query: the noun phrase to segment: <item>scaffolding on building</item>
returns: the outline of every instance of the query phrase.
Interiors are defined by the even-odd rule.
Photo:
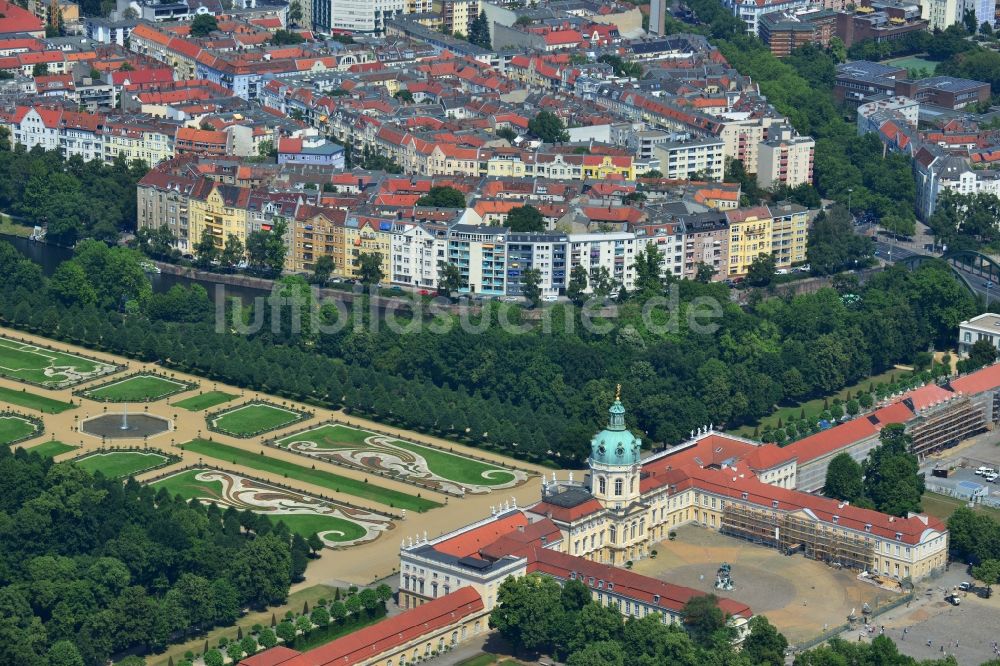
[[[852,569],[867,570],[871,567],[874,557],[874,540],[848,530],[824,523],[807,515],[793,514],[731,502],[724,505],[721,527],[723,533],[775,548],[788,555],[801,551],[809,558]]]
[[[921,459],[929,454],[964,440],[986,428],[985,418],[981,409],[977,408],[967,396],[956,400],[952,400],[921,412],[917,421],[908,428],[908,433],[912,438],[911,451]]]

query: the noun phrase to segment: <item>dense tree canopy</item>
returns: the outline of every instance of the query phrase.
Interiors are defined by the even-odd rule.
[[[546,143],[555,143],[569,141],[569,135],[561,118],[550,111],[540,111],[536,116],[529,121],[528,128],[530,132],[541,140]]]
[[[508,213],[506,224],[513,232],[539,232],[544,230],[544,219],[540,211],[535,207],[530,204],[513,208]]]
[[[863,473],[861,465],[854,460],[849,453],[844,452],[837,455],[830,461],[827,471],[823,494],[826,496],[855,503],[863,497]]]
[[[533,459],[583,460],[590,435],[604,424],[616,383],[621,382],[630,426],[645,432],[649,443],[675,443],[705,423],[740,425],[770,414],[777,404],[828,395],[938,344],[951,344],[958,323],[975,313],[975,304],[944,264],[930,261],[912,272],[899,266],[875,275],[848,300],[832,289],[780,299],[767,299],[746,310],[731,302],[726,286],[683,280],[664,286],[656,269],[645,280],[648,290],[628,297],[605,332],[590,332],[572,304],[553,305],[552,320],[573,326],[552,336],[539,326],[518,334],[496,325],[503,309],[511,322],[519,322],[519,307],[497,302],[484,303],[483,314],[494,322],[480,332],[463,330],[457,315],[442,314],[436,320],[444,329],[428,326],[403,334],[385,326],[367,327],[364,307],[342,326],[322,335],[291,334],[283,323],[273,333],[271,301],[249,306],[239,320],[266,322],[260,329],[236,335],[198,318],[212,310],[193,292],[153,298],[145,277],[137,273],[128,250],[84,251],[95,259],[79,292],[66,287],[76,279],[45,280],[36,266],[0,242],[0,321],[53,337],[149,360],[238,385],[336,406],[396,424]],[[697,297],[715,298],[721,311],[716,330],[691,331],[686,313]],[[648,322],[641,316],[648,297],[665,295],[676,287],[680,304],[675,329],[650,327],[668,322],[665,310]],[[606,294],[610,276],[595,275],[589,281]],[[287,307],[280,321],[290,321]]]
[[[880,433],[880,444],[871,451],[863,466],[864,472],[864,480],[863,484],[865,496],[878,511],[904,517],[909,512],[919,513],[921,509],[921,500],[924,490],[924,479],[919,473],[919,464],[915,455],[907,451],[911,440],[902,424],[891,424],[884,427]]]
[[[433,186],[428,193],[419,198],[416,203],[420,206],[451,208],[466,208],[466,199],[464,194],[459,190],[453,187],[447,186]]]
[[[14,452],[0,446],[0,609],[0,663],[33,666],[95,666],[106,663],[110,655],[129,649],[155,650],[190,633],[234,622],[243,606],[279,602],[286,597],[292,577],[289,533],[283,524],[274,529],[266,519],[253,521],[251,531],[242,529],[239,511],[176,499],[130,480],[126,483],[93,476],[73,465],[57,464],[21,449]]]
[[[78,239],[90,237],[112,242],[118,239],[119,232],[136,229],[136,183],[147,171],[146,163],[136,162],[130,164],[121,158],[107,166],[101,160],[84,161],[78,155],[65,159],[56,151],[45,151],[37,147],[28,152],[19,147],[14,150],[0,150],[0,209],[21,218],[25,224],[47,225],[49,241],[72,246]]]

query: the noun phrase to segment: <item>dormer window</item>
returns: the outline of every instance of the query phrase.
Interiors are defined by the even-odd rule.
[[[747,492],[743,492],[741,495],[741,497],[743,500],[747,500],[748,498],[748,494]]]
[[[660,595],[654,595],[653,599],[653,603],[656,605],[658,605],[660,601]]]
[[[865,527],[865,531],[869,533],[871,532],[872,525],[870,524],[866,524]]]
[[[608,582],[608,584],[607,588],[609,591],[613,590],[614,586],[613,582]]]
[[[902,533],[898,532],[895,535],[895,539],[897,540],[901,540],[902,538]]]
[[[772,503],[772,508],[778,508],[778,504],[779,504],[778,500],[773,500]]]
[[[834,515],[832,519],[832,521],[834,524],[838,524],[839,522],[839,516],[835,515]]]

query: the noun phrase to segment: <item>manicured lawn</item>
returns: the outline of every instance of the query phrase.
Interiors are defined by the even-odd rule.
[[[167,458],[160,454],[129,451],[111,451],[113,452],[91,454],[71,461],[92,474],[99,471],[109,478],[123,478],[152,468],[165,462]]]
[[[108,402],[140,402],[157,400],[178,393],[187,389],[189,384],[153,374],[142,374],[92,388],[83,392],[84,396],[93,400]]]
[[[281,460],[259,455],[228,445],[196,438],[181,447],[200,454],[249,468],[283,475],[289,478],[380,503],[397,508],[420,511],[440,506],[440,504],[429,500],[329,472],[324,470],[312,469]]]
[[[922,510],[929,515],[933,516],[945,521],[959,508],[966,506],[966,502],[959,499],[930,492],[925,492],[921,499]],[[988,514],[1000,522],[1000,510],[989,507],[984,507],[979,504],[972,510]]]
[[[108,373],[116,369],[112,365],[75,355],[42,348],[0,336],[0,375],[16,380],[29,382],[48,387],[60,388],[85,381],[99,375]]]
[[[5,387],[0,387],[0,403],[5,403],[37,410],[42,412],[55,414],[77,407],[75,405],[32,393],[27,391],[19,391]]]
[[[25,438],[37,432],[37,426],[33,423],[27,420],[14,416],[4,416],[0,418],[0,445],[5,445]]]
[[[208,392],[180,400],[171,405],[191,411],[201,411],[227,402],[236,398],[236,394],[231,394],[220,391],[208,391]]]
[[[28,450],[41,456],[47,458],[53,458],[59,455],[78,448],[58,441],[52,440],[29,448]]]
[[[769,416],[759,420],[760,431],[776,428],[779,418],[784,424],[790,420],[795,421],[799,419],[803,409],[807,418],[817,418],[824,408],[824,400],[832,404],[834,399],[838,398],[844,403],[848,391],[854,396],[861,390],[867,390],[867,386],[888,382],[892,376],[898,381],[904,376],[908,374],[905,370],[893,369],[863,380],[854,385],[845,388],[825,398],[819,398],[791,406],[785,406],[778,409]],[[752,424],[742,426],[734,431],[730,431],[740,436],[751,437],[757,425]]]
[[[298,412],[268,403],[260,402],[254,402],[222,412],[210,418],[210,426],[224,433],[239,437],[251,437],[295,423],[309,417]]]
[[[366,530],[356,523],[338,517],[319,514],[275,514],[270,511],[257,511],[261,514],[265,515],[275,524],[282,521],[293,532],[307,537],[314,533],[333,531],[340,532],[340,535],[328,534],[324,537],[330,541],[352,541],[365,535]],[[180,495],[186,499],[197,499],[207,501],[218,499],[220,504],[229,505],[224,495],[225,490],[221,481],[205,481],[195,478],[203,470],[193,469],[159,480],[150,485],[155,488],[165,487],[172,495]],[[241,497],[244,501],[249,498]]]
[[[497,657],[494,655],[483,653],[457,663],[457,666],[494,666],[497,662]]]
[[[432,472],[440,477],[460,484],[494,486],[508,483],[514,480],[514,475],[499,467],[433,448],[392,438],[385,438],[377,447],[396,447],[417,455],[423,458]],[[334,450],[339,449],[364,450],[372,446],[365,440],[378,434],[337,424],[327,424],[314,429],[278,440],[278,445],[285,446],[294,441],[309,441],[315,443],[318,449]],[[378,453],[377,448],[372,447],[373,453]],[[486,477],[483,473],[491,473]]]

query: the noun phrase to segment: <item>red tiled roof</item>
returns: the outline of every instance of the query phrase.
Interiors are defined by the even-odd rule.
[[[874,424],[866,418],[858,418],[799,440],[784,448],[796,456],[800,465],[843,448],[850,444],[875,435],[878,430]]]
[[[460,558],[470,556],[479,552],[482,547],[494,542],[500,537],[528,524],[527,519],[521,511],[497,520],[492,520],[483,525],[436,544],[434,547],[437,551]]]
[[[921,410],[945,400],[955,397],[954,393],[935,384],[928,384],[924,386],[910,391],[904,394],[902,399],[909,399],[913,404],[915,410]]]
[[[239,662],[238,666],[278,666],[301,654],[300,652],[283,646],[276,646],[265,651],[246,658]]]
[[[603,581],[604,589],[678,614],[690,599],[705,594],[695,589],[668,583],[624,569],[591,561],[547,548],[533,547],[529,556],[527,572],[539,572],[567,580],[573,573],[589,587],[596,589],[598,581]],[[724,597],[719,599],[719,607],[728,615],[737,615],[749,619],[752,615],[751,609],[745,604]],[[656,595],[660,599],[654,603]]]
[[[0,34],[15,33],[27,33],[44,31],[44,24],[32,13],[6,0],[0,0]]]
[[[467,586],[371,626],[367,627],[283,662],[278,662],[282,666],[348,666],[362,662],[405,644],[419,637],[452,625],[463,618],[484,610],[483,601],[474,588]]]
[[[974,394],[1000,386],[1000,364],[995,364],[987,367],[951,381],[951,386],[956,392],[960,392],[967,395]]]

